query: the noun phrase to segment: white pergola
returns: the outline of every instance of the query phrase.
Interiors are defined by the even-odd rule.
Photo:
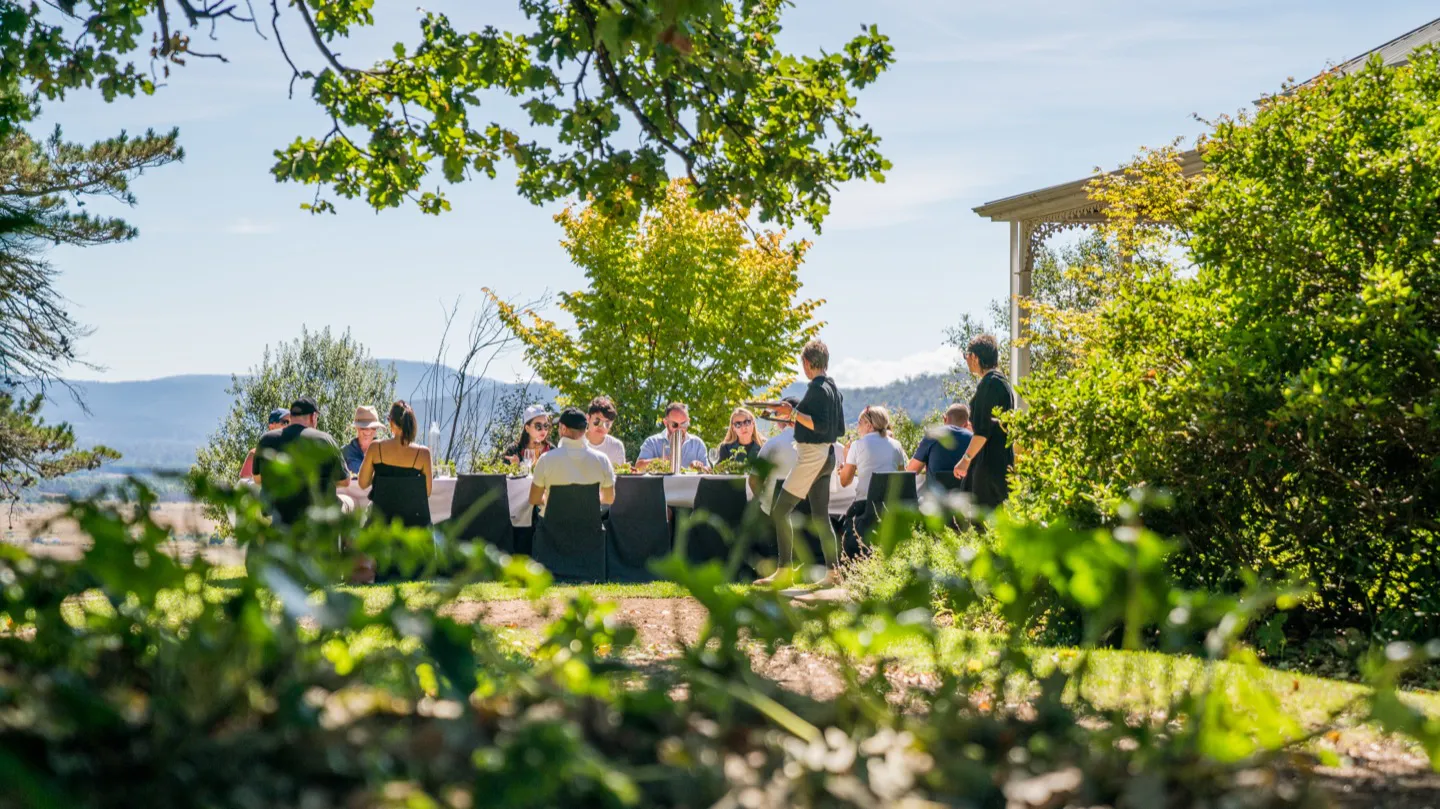
[[[1025,336],[1025,326],[1022,315],[1022,301],[1030,297],[1034,250],[1053,234],[1072,228],[1095,224],[1104,220],[1104,205],[1089,198],[1088,188],[1093,176],[992,201],[972,209],[980,216],[1008,224],[1010,233],[1009,269],[1010,285],[1010,379],[1018,380],[1030,372],[1030,351],[1028,345],[1021,345]],[[1395,39],[1339,65],[1327,72],[1348,73],[1363,66],[1372,54],[1379,54],[1387,66],[1407,65],[1411,51],[1428,44],[1440,44],[1440,19],[1436,19]],[[1203,171],[1203,162],[1197,150],[1190,150],[1178,156],[1184,175],[1191,176]]]
[[[980,216],[1008,224],[1010,233],[1009,269],[1010,347],[1010,379],[1017,380],[1028,374],[1030,369],[1030,347],[1022,344],[1026,331],[1021,302],[1030,297],[1034,253],[1051,235],[1071,228],[1096,224],[1104,220],[1104,205],[1090,198],[1088,188],[1094,176],[990,202],[973,209]],[[1182,170],[1187,177],[1203,170],[1203,163],[1197,151],[1191,150],[1179,155]]]

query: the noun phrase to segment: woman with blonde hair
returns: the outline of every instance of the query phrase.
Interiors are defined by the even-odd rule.
[[[890,413],[882,406],[870,406],[861,412],[858,422],[859,438],[847,445],[843,464],[838,472],[842,486],[849,486],[853,480],[857,482],[857,501],[865,498],[872,475],[877,471],[900,471],[905,467],[906,456],[899,442],[890,435]]]
[[[898,441],[890,435],[890,413],[883,406],[870,406],[861,412],[858,422],[859,438],[846,446],[844,461],[838,472],[841,485],[847,486],[856,481],[856,499],[841,521],[847,545],[854,546],[864,531],[864,526],[874,517],[868,514],[869,507],[868,494],[870,482],[874,472],[901,471],[906,463],[906,455]]]
[[[727,432],[718,449],[717,462],[723,462],[731,460],[739,460],[748,464],[756,458],[766,441],[759,431],[756,418],[753,412],[743,407],[739,407],[734,410],[731,416]]]

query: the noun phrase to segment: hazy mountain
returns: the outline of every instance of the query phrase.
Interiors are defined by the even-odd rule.
[[[189,467],[197,449],[205,443],[228,411],[232,400],[226,392],[232,380],[228,375],[191,375],[132,382],[71,382],[88,413],[63,388],[52,388],[44,413],[46,421],[71,423],[80,445],[104,444],[120,451],[124,457],[112,470]],[[946,406],[943,375],[922,375],[879,387],[842,389],[852,422],[864,406],[876,403],[903,409],[915,419]],[[434,400],[433,364],[402,360],[380,360],[397,370],[396,396],[407,399],[416,408],[423,433],[432,421],[447,427],[451,408]],[[515,384],[481,379],[480,412],[488,412],[498,399],[513,389]],[[533,402],[553,403],[554,390],[534,381],[526,397]],[[803,394],[803,384],[798,383],[787,389],[787,394]],[[453,379],[455,372],[445,367],[445,377]]]
[[[193,463],[196,450],[205,442],[229,408],[232,399],[226,392],[231,380],[227,375],[188,375],[141,381],[121,382],[78,381],[70,383],[76,396],[59,387],[50,389],[43,415],[48,422],[66,422],[71,425],[81,446],[103,444],[121,452],[124,459],[115,465],[121,468],[167,468],[186,467]]]
[[[117,470],[187,467],[229,410],[232,400],[228,392],[230,375],[183,375],[142,381],[115,382],[71,381],[74,395],[59,385],[49,391],[43,415],[48,422],[65,422],[71,425],[81,446],[103,444],[122,452],[122,460],[106,468]],[[431,363],[382,359],[382,363],[395,367],[397,373],[396,396],[412,401],[425,431],[431,420],[446,424],[451,410],[429,400],[434,367]],[[479,405],[488,411],[492,397],[502,396],[515,386],[511,383],[484,380]],[[540,383],[530,385],[535,401],[552,402],[554,392]],[[456,372],[445,367],[446,378],[453,379]]]
[[[931,413],[945,408],[950,402],[945,393],[945,383],[949,377],[938,374],[926,374],[907,378],[877,387],[849,388],[841,387],[847,417],[852,424],[857,420],[860,413],[866,406],[883,405],[891,410],[902,409],[912,418],[918,420]],[[805,382],[797,382],[786,389],[784,395],[804,396]]]

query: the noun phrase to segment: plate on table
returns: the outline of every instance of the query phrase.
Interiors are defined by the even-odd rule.
[[[779,401],[748,401],[743,403],[747,408],[772,410],[788,406],[787,402]]]

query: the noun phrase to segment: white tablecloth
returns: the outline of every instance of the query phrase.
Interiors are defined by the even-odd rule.
[[[735,479],[743,479],[743,476],[678,474],[665,476],[664,481],[667,505],[674,507],[693,507],[700,480],[704,478]],[[838,475],[831,475],[831,486],[830,515],[835,516],[843,516],[855,500],[857,487],[854,481],[847,487],[840,487]],[[747,499],[753,499],[753,495],[746,486]]]
[[[693,507],[700,480],[704,478],[743,479],[743,476],[674,474],[663,476],[666,501],[670,507]],[[507,491],[512,524],[516,527],[531,527],[533,511],[529,499],[532,477],[507,477]],[[453,477],[440,477],[433,480],[429,501],[432,521],[437,523],[450,518],[457,479]],[[856,486],[854,482],[848,487],[839,487],[838,476],[832,476],[830,511],[832,516],[842,516],[854,501],[856,496]],[[360,488],[352,478],[348,486],[339,491],[354,500],[357,509],[366,509],[369,505],[369,490]],[[747,485],[747,499],[753,499]]]
[[[507,489],[512,525],[516,527],[531,527],[533,518],[533,507],[529,501],[532,479],[531,476],[507,478]]]

